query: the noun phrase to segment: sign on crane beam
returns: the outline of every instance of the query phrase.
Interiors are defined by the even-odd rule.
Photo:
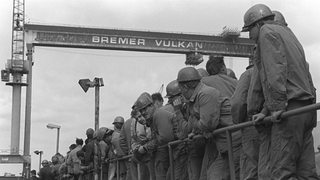
[[[26,42],[34,45],[35,46],[44,46],[65,47],[80,48],[103,49],[135,51],[153,52],[176,53],[187,54],[185,53],[198,52],[202,54],[218,54],[226,56],[243,57],[249,57],[253,56],[255,44],[253,41],[246,38],[236,38],[228,39],[218,36],[200,35],[192,34],[172,33],[126,30],[89,28],[79,27],[55,26],[29,24],[25,24],[26,36]]]

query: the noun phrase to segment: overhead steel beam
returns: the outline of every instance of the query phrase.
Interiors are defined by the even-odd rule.
[[[155,52],[173,53],[184,54],[195,51],[206,55],[209,54],[218,54],[226,56],[241,57],[251,57],[253,54],[255,43],[247,38],[234,38],[226,39],[219,36],[199,35],[193,34],[171,33],[127,30],[109,29],[86,28],[81,27],[54,26],[30,24],[25,24],[26,38],[26,43],[31,43],[35,46],[71,47],[76,48],[104,49],[134,51]]]

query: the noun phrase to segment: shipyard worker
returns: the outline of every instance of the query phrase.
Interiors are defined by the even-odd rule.
[[[309,73],[302,46],[294,34],[289,28],[274,21],[274,16],[269,7],[263,4],[257,4],[248,9],[244,16],[244,24],[243,31],[249,31],[250,39],[257,41],[257,65],[259,72],[261,84],[265,101],[264,104],[265,109],[259,113],[253,116],[253,120],[260,121],[267,115],[272,115],[274,120],[271,128],[271,140],[268,165],[271,174],[269,179],[318,179],[315,170],[314,149],[313,142],[312,131],[316,124],[316,112],[310,112],[289,117],[285,119],[278,119],[282,112],[302,107],[311,104],[315,102],[315,93]]]
[[[259,138],[257,130],[254,126],[252,126],[241,129],[242,135],[241,139],[242,141],[242,148],[240,160],[240,178],[245,180],[250,179],[258,179],[258,170],[259,148]],[[248,111],[252,112],[247,108],[253,106],[257,108],[258,104],[250,105],[249,106],[247,100],[253,98],[248,96],[248,93],[252,77],[253,71],[253,65],[249,65],[244,73],[240,77],[239,81],[235,91],[231,99],[231,105],[232,119],[235,124],[250,121],[252,116],[248,116]]]
[[[111,147],[109,151],[109,158],[112,159],[118,158],[124,155],[124,154],[120,146],[120,141],[119,143],[120,137],[120,132],[122,127],[124,123],[124,118],[121,116],[116,116],[113,123],[114,127],[114,131],[112,135],[111,143]],[[119,161],[119,168],[120,168],[117,172],[117,163],[115,162],[111,162],[109,165],[109,172],[108,174],[109,178],[107,179],[112,180],[112,178],[119,176],[121,180],[124,180],[126,177],[126,169],[125,162],[121,161]],[[116,174],[118,172],[121,174]]]
[[[39,179],[42,180],[54,180],[54,174],[52,173],[52,169],[49,164],[49,161],[47,160],[43,160],[41,163],[42,167],[39,172]]]
[[[146,124],[149,128],[150,126],[151,134],[151,139],[142,146],[139,147],[138,151],[142,154],[150,154],[150,160],[148,163],[148,167],[150,174],[150,179],[152,180],[156,179],[155,169],[155,165],[154,160],[155,160],[154,151],[156,150],[157,146],[156,132],[153,120],[153,116],[155,112],[155,111],[160,107],[155,104],[154,103],[152,98],[149,93],[143,92],[139,97],[136,102],[136,107],[137,109],[146,120]]]
[[[176,140],[178,139],[183,140],[188,136],[185,132],[182,124],[187,123],[185,119],[184,120],[184,115],[182,114],[184,110],[184,99],[183,99],[181,94],[181,90],[177,81],[178,80],[173,80],[167,85],[166,90],[166,96],[164,97],[168,98],[168,103],[166,106],[170,108],[170,112],[174,114],[170,123],[172,127],[172,131],[174,139],[172,140]],[[174,179],[174,180],[187,179],[188,179],[188,147],[186,143],[180,143],[180,144],[172,146],[173,155]],[[167,179],[170,179],[172,177],[171,174],[172,173],[169,169],[167,176]],[[174,106],[174,105],[176,101],[180,103],[181,101],[181,106]],[[169,161],[169,157],[167,157],[166,161]]]
[[[39,179],[36,174],[36,169],[35,171],[34,169],[30,171],[30,180],[38,180]]]
[[[76,143],[77,147],[72,150],[71,151],[67,159],[68,174],[72,175],[75,180],[78,180],[80,175],[84,172],[81,171],[80,164],[81,166],[81,160],[78,158],[77,153],[79,151],[82,149],[83,141],[82,139],[76,138]]]
[[[131,144],[132,143],[131,138],[131,127],[134,120],[133,112],[134,110],[132,110],[131,113],[131,117],[127,120],[125,122],[121,130],[120,135],[120,145],[121,149],[125,155],[128,155],[132,153]],[[131,160],[131,159],[127,159],[129,160],[126,160],[126,166],[127,170],[126,175],[127,173],[126,180],[137,180],[138,176],[137,169],[137,163]],[[134,105],[133,108],[134,109]]]
[[[221,56],[210,55],[208,60],[206,64],[206,69],[209,74],[208,78],[207,76],[202,78],[202,82],[208,86],[212,87],[216,89],[222,93],[225,96],[230,98],[232,96],[235,89],[237,85],[237,80],[236,80],[232,78],[227,75],[227,70],[224,63],[224,58],[225,57]]]
[[[132,172],[134,177],[139,175],[140,173],[140,179],[138,180],[150,180],[150,175],[149,170],[147,164],[149,163],[152,154],[139,151],[140,147],[146,144],[151,138],[151,128],[146,125],[146,121],[145,119],[137,109],[135,104],[134,104],[131,114],[134,119],[133,120],[131,126],[131,147],[133,156],[132,159],[132,163],[133,165],[131,171]]]
[[[185,67],[179,71],[177,78],[182,94],[189,102],[189,108],[190,114],[188,122],[192,127],[194,131],[200,131],[208,140],[206,144],[204,159],[202,165],[202,171],[200,179],[206,177],[206,179],[230,179],[229,163],[228,158],[228,149],[226,136],[224,133],[213,136],[210,134],[216,129],[228,126],[233,125],[231,114],[231,108],[229,99],[226,97],[216,89],[206,85],[201,82],[201,77],[195,68],[191,67]],[[237,131],[232,134],[233,138],[233,151],[234,161],[237,180],[238,178],[239,169],[240,137],[240,132]],[[188,136],[192,139],[192,134]]]

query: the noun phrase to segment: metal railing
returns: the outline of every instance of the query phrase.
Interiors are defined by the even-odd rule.
[[[213,136],[222,133],[226,133],[228,150],[228,156],[230,175],[231,180],[235,180],[236,178],[235,171],[235,167],[233,154],[232,139],[232,132],[244,128],[257,125],[258,121],[250,121],[242,123],[214,130],[211,134]],[[165,145],[160,146],[157,148],[161,148],[168,147],[169,155],[170,171],[171,180],[175,179],[174,167],[173,150],[173,146],[178,144],[196,140],[200,138],[201,138],[205,137],[201,135],[196,135],[191,139],[187,138],[182,140],[178,140],[172,141]],[[293,116],[299,114],[305,113],[310,111],[314,111],[320,109],[320,103],[310,105],[285,112],[283,112],[280,116],[281,119]],[[116,179],[119,180],[120,178],[120,170],[119,165],[120,161],[122,161],[130,159],[130,158],[134,155],[131,154],[120,157],[119,157],[109,160],[109,163],[113,163],[116,162],[116,172],[117,170],[116,176],[117,174]],[[273,116],[267,116],[269,117],[265,117],[262,123],[271,122],[275,120]],[[138,179],[140,179],[140,174],[138,169]]]
[[[255,121],[250,121],[242,123],[226,127],[215,130],[210,134],[215,135],[226,132],[227,137],[228,153],[229,164],[230,176],[231,180],[235,180],[236,179],[235,174],[235,168],[233,158],[232,135],[231,137],[231,132],[247,127],[254,126],[259,122]],[[305,113],[310,111],[314,111],[320,109],[320,103],[316,103],[311,105],[284,112],[280,115],[280,119],[282,119],[293,116],[299,114]],[[175,145],[179,144],[183,142],[190,141],[190,140],[191,139],[187,138],[186,139],[173,141],[168,143],[169,155],[171,176],[171,180],[175,179],[174,169],[173,152],[172,146]],[[263,122],[270,122],[274,121],[274,117],[270,116],[264,118]],[[193,140],[204,137],[202,135],[198,135],[193,138]]]

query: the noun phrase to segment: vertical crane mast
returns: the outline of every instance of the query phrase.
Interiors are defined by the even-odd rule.
[[[12,113],[11,134],[11,143],[10,147],[11,151],[10,154],[19,154],[20,134],[20,127],[21,105],[21,87],[25,84],[22,81],[24,61],[24,0],[13,0],[13,11],[12,34],[12,47],[11,58],[8,62],[8,70],[12,75],[12,81],[6,84],[13,87],[12,96]]]

